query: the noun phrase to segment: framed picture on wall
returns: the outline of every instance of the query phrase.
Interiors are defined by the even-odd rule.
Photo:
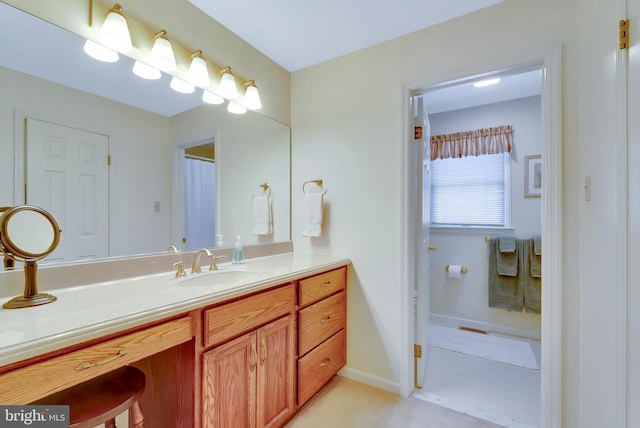
[[[524,194],[525,197],[541,197],[542,183],[542,168],[541,155],[531,155],[525,157]]]

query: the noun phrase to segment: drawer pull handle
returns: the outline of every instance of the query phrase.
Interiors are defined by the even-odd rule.
[[[323,367],[327,366],[330,362],[330,358],[328,358],[324,360],[320,363],[319,367]]]
[[[252,343],[251,348],[252,355],[253,357],[253,361],[250,366],[250,371],[253,372],[254,372],[257,365],[257,360],[258,360],[256,348],[255,343]]]
[[[264,366],[265,361],[267,357],[267,349],[264,337],[261,342],[261,344],[263,351],[263,356],[261,360],[261,366]]]
[[[326,323],[330,321],[330,316],[328,316],[324,318],[319,321],[320,324],[322,324]]]
[[[320,284],[320,288],[323,288],[331,285],[331,281],[328,281]]]
[[[82,363],[78,365],[74,370],[79,371],[84,370],[89,368],[106,364],[116,360],[117,359],[127,354],[129,352],[125,349],[121,349],[115,356],[109,357],[95,363],[87,362]]]

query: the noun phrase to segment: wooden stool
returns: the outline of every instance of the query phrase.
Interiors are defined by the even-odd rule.
[[[143,428],[144,417],[138,400],[145,387],[145,375],[141,370],[129,366],[125,366],[96,378],[51,395],[32,403],[36,405],[70,405],[70,427],[79,428],[93,428],[104,423],[106,428],[115,428],[115,417],[130,408],[130,420],[133,424],[130,428]]]

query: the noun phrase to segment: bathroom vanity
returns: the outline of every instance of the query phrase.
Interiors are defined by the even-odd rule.
[[[141,402],[147,427],[277,427],[283,425],[346,364],[346,288],[348,259],[287,253],[248,260],[243,267],[222,263],[219,270],[178,278],[171,272],[55,290],[56,302],[38,307],[0,311],[0,404],[26,404],[125,365],[133,365],[144,371],[147,379]]]

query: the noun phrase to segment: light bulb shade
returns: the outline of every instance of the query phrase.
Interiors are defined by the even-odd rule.
[[[161,73],[159,70],[144,63],[136,60],[132,69],[133,73],[142,78],[150,80],[155,80],[160,79]]]
[[[206,62],[202,56],[199,50],[193,57],[190,65],[188,69],[186,78],[188,82],[196,86],[203,87],[208,87],[210,84],[210,79],[207,68]]]
[[[183,80],[176,77],[173,77],[170,83],[170,87],[177,92],[185,94],[189,94],[194,92],[195,90],[194,86],[187,82]]]
[[[166,37],[166,33],[164,30],[156,35],[156,38],[149,57],[149,64],[154,67],[162,71],[169,72],[175,71],[177,67],[175,58],[171,43]]]
[[[247,112],[247,109],[243,106],[232,101],[229,101],[227,108],[227,111],[234,114],[243,114]]]
[[[262,106],[260,98],[257,87],[253,83],[247,87],[244,98],[244,106],[248,109],[253,110],[257,110],[262,108]]]
[[[112,49],[123,52],[128,52],[132,50],[132,43],[126,19],[122,14],[120,5],[116,4],[109,12],[99,32],[98,39],[102,44]]]
[[[212,104],[221,104],[224,102],[224,98],[221,97],[209,91],[205,90],[203,92],[202,99],[205,103]]]
[[[220,84],[216,92],[221,96],[229,100],[237,98],[237,88],[234,76],[229,72],[225,72],[221,78]]]
[[[91,40],[87,40],[84,45],[83,49],[86,54],[97,60],[105,62],[114,62],[118,61],[119,57],[118,52],[114,50],[95,42]]]

